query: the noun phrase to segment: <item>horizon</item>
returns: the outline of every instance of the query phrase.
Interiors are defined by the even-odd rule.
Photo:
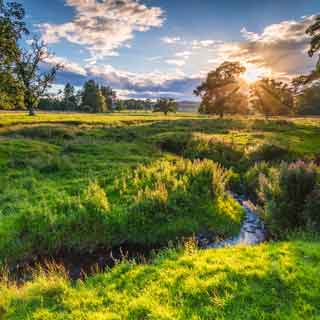
[[[38,0],[20,1],[26,9],[26,19],[29,29],[40,36],[48,45],[49,51],[55,53],[47,59],[47,64],[61,62],[65,69],[59,73],[55,83],[55,90],[68,82],[77,87],[81,87],[86,80],[93,79],[105,85],[112,86],[120,98],[132,98],[155,99],[159,97],[168,96],[180,101],[198,101],[193,94],[193,90],[209,72],[225,61],[239,60],[247,69],[244,77],[249,83],[264,76],[269,76],[285,80],[297,75],[308,73],[314,68],[316,57],[310,58],[307,53],[310,39],[305,33],[306,28],[311,24],[314,16],[320,12],[320,2],[312,0],[306,4],[303,0],[274,2],[270,0],[259,3],[250,0],[240,1],[204,1],[200,4],[196,1],[190,1],[187,6],[181,1],[171,1],[161,0],[141,1],[127,0],[123,1],[73,0],[54,0],[48,3]]]

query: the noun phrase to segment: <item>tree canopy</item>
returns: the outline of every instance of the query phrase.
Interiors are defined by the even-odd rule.
[[[217,114],[221,117],[232,110],[231,106],[234,105],[233,99],[238,100],[240,97],[239,93],[240,85],[240,76],[247,69],[238,62],[224,62],[215,70],[209,73],[205,81],[194,91],[195,95],[200,96],[202,100],[200,107],[203,113],[212,114]]]

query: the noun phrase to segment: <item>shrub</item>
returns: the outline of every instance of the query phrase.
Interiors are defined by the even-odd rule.
[[[307,226],[307,228],[313,231],[319,232],[320,230],[320,190],[318,186],[311,194],[307,197],[305,206],[303,212],[303,217]]]
[[[263,161],[261,162],[256,163],[251,167],[250,167],[246,173],[244,175],[244,179],[245,191],[248,196],[253,200],[258,201],[259,199],[260,180],[260,176],[263,175],[267,177],[269,176],[270,166],[267,162]]]
[[[286,231],[291,231],[297,229],[306,227],[306,222],[303,216],[303,212],[307,199],[314,190],[317,184],[318,174],[316,166],[313,164],[309,164],[302,161],[299,161],[292,164],[282,163],[278,172],[275,172],[268,177],[264,176],[260,177],[260,181],[262,200],[264,200],[266,217],[270,225],[271,230],[275,235],[279,236]]]

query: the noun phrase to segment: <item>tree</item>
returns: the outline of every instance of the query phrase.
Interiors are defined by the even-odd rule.
[[[200,108],[204,113],[211,114],[218,114],[222,118],[226,112],[232,112],[232,103],[230,103],[235,96],[237,95],[240,88],[240,83],[239,78],[241,74],[245,72],[246,69],[238,62],[224,62],[215,70],[209,73],[206,80],[199,86],[198,86],[194,92],[196,96],[200,96],[202,100]]]
[[[292,91],[288,84],[282,83],[284,82],[274,80],[274,79],[265,78],[258,81],[251,86],[251,103],[255,109],[266,116],[266,118],[273,115],[288,115],[292,113],[294,108],[294,96]]]
[[[177,102],[174,99],[170,98],[161,98],[157,100],[157,101],[154,108],[154,112],[163,112],[166,116],[169,112],[173,112],[173,113],[177,112],[178,106]]]
[[[306,31],[306,33],[312,37],[310,45],[310,48],[308,52],[309,56],[311,57],[320,50],[320,15],[316,17],[314,22]],[[317,65],[317,70],[320,71],[320,56]]]
[[[34,39],[29,49],[25,49],[21,50],[21,54],[17,57],[15,62],[17,78],[21,81],[24,97],[24,103],[29,112],[29,115],[35,115],[35,108],[36,108],[40,98],[45,95],[46,91],[50,87],[56,76],[57,71],[62,68],[62,65],[55,65],[47,71],[41,72],[41,65],[45,62],[49,55],[47,48],[43,42],[36,39]]]
[[[307,87],[303,89],[297,97],[297,106],[296,108],[297,114],[305,116],[310,115],[320,115],[320,84],[318,83],[314,83],[314,84]]]
[[[9,109],[16,108],[21,109],[24,107],[23,102],[23,93],[21,84],[14,75],[14,64],[20,53],[20,50],[18,45],[18,41],[24,34],[28,34],[28,31],[24,22],[25,11],[21,5],[15,2],[11,2],[7,4],[0,0],[0,108],[5,109]]]
[[[124,101],[120,100],[117,100],[115,104],[115,110],[118,110],[116,111],[121,112],[123,110],[125,110],[125,105]]]
[[[116,93],[111,87],[107,86],[101,86],[100,88],[101,92],[105,99],[106,103],[106,107],[107,111],[111,111],[112,110],[113,102],[116,98]]]
[[[65,87],[63,92],[62,109],[65,110],[76,110],[78,106],[78,101],[74,86],[73,86],[69,83],[67,83]]]
[[[84,85],[83,91],[82,94],[82,100],[81,109],[86,112],[94,112],[92,113],[106,112],[107,108],[105,98],[102,93],[100,89],[98,84],[93,80],[88,80]]]

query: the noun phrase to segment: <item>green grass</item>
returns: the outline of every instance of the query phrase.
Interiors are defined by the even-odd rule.
[[[189,114],[163,115],[148,113],[126,113],[107,115],[64,114],[44,113],[31,117],[18,113],[0,113],[0,262],[14,263],[38,255],[54,255],[61,250],[88,254],[98,248],[109,248],[125,243],[158,247],[197,233],[226,237],[237,234],[243,218],[243,211],[224,191],[225,187],[256,195],[259,166],[251,170],[257,161],[267,160],[266,168],[278,165],[280,161],[302,158],[319,160],[320,140],[320,119],[272,119],[268,121],[257,118],[247,119],[239,117],[220,119]],[[184,250],[168,250],[143,265],[125,262],[108,272],[98,274],[85,280],[72,283],[58,272],[43,274],[19,287],[2,280],[0,287],[0,319],[278,319],[320,319],[319,302],[319,241],[291,241],[248,248],[238,248],[198,252],[190,245]],[[232,171],[224,171],[215,162]]]
[[[319,242],[290,241],[247,248],[231,248],[198,252],[189,245],[183,250],[169,250],[160,255],[150,264],[121,263],[110,271],[90,277],[84,281],[70,282],[62,272],[40,273],[33,281],[19,287],[2,282],[0,304],[1,319],[55,319],[134,319],[138,320],[147,319],[240,319],[291,319],[319,319],[320,315],[319,297],[320,293],[320,246]]]

